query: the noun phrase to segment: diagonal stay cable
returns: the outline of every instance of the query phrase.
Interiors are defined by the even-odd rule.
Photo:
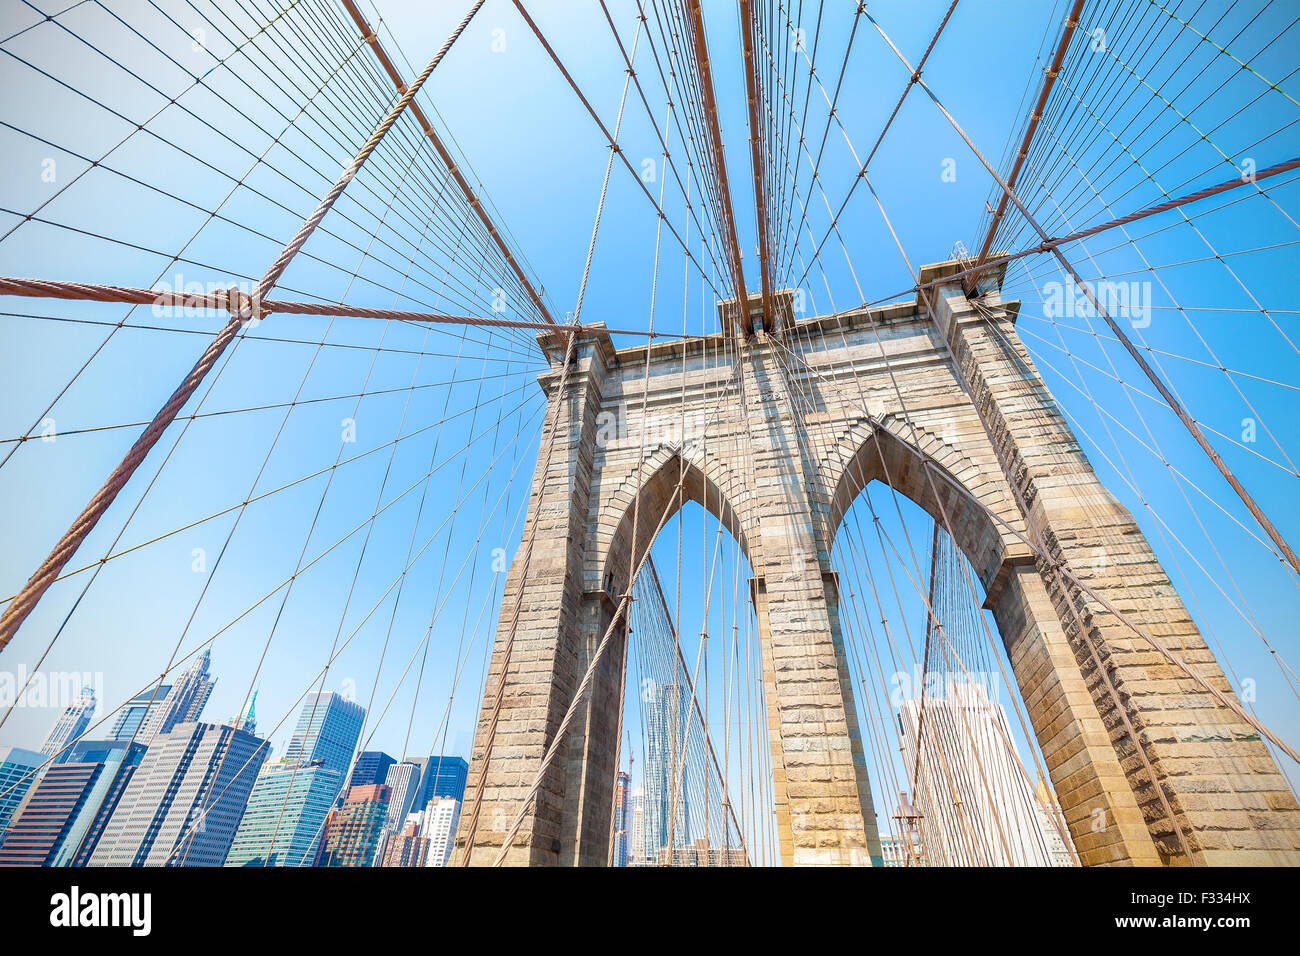
[[[0,650],[4,649],[63,567],[86,538],[121,490],[252,314],[232,314],[232,316],[164,406],[19,594],[0,616]],[[484,0],[478,0],[416,80],[372,134],[326,196],[272,265],[255,289],[254,300],[259,302],[274,286],[298,252],[373,151],[482,5]]]

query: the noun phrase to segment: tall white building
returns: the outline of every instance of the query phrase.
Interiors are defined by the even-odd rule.
[[[446,866],[452,851],[461,808],[461,802],[451,797],[440,797],[430,801],[422,815],[420,834],[429,840],[426,862],[426,866],[437,867]]]
[[[68,749],[89,726],[96,710],[97,704],[94,690],[86,685],[61,714],[41,747],[41,753],[49,757],[55,757],[55,763],[63,762],[67,755]]]
[[[385,781],[390,790],[390,797],[385,825],[385,829],[394,832],[399,830],[411,809],[421,782],[422,766],[414,760],[404,760],[389,767]]]
[[[637,784],[631,792],[629,808],[629,853],[628,866],[645,866],[645,792],[641,784]]]
[[[1077,862],[1068,843],[1068,832],[1061,809],[1040,773],[1035,788],[1035,798],[1040,826],[1054,866],[1076,866]]]
[[[156,735],[169,732],[179,724],[197,721],[215,686],[216,680],[209,676],[210,654],[207,648],[195,661],[179,675],[169,689],[161,704],[149,708],[135,740],[148,746]]]
[[[921,815],[919,826],[927,860],[930,866],[1059,866],[1043,828],[1043,818],[1033,790],[1014,749],[1005,712],[977,683],[950,683],[945,697],[925,697],[923,722],[921,718],[921,700],[904,701],[900,715],[907,768],[916,766],[918,746],[921,753],[915,800]]]

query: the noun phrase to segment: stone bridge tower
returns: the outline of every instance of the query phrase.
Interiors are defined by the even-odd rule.
[[[471,764],[455,858],[479,865],[494,862],[636,565],[661,518],[689,498],[704,506],[737,537],[754,572],[751,590],[762,648],[781,861],[789,866],[879,863],[879,839],[839,619],[839,594],[828,556],[838,525],[864,485],[878,479],[916,502],[949,529],[980,579],[1077,850],[1085,865],[1300,863],[1300,807],[1256,732],[1061,572],[1063,566],[1231,698],[1233,691],[1131,515],[1102,487],[1020,342],[1014,326],[1018,303],[1000,301],[1000,275],[988,274],[968,298],[950,261],[923,269],[930,298],[801,322],[785,321],[742,342],[719,335],[617,350],[598,325],[582,330],[561,395],[562,337],[542,338],[553,368],[540,379],[550,401],[545,429],[555,422],[553,446],[539,454],[522,546],[509,572]],[[510,865],[605,865],[608,858],[625,648],[617,634],[505,858]]]

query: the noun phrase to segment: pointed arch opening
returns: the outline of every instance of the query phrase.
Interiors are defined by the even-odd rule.
[[[1010,523],[1005,496],[994,481],[979,482],[978,470],[934,436],[918,430],[919,449],[888,428],[865,428],[842,449],[826,507],[830,559],[839,587],[839,611],[873,792],[881,795],[876,810],[886,865],[971,866],[1069,866],[1077,860],[1002,629],[989,599],[1007,586],[1007,569],[1028,561],[1027,547],[988,513]]]
[[[733,477],[722,464],[710,460],[703,468],[677,451],[663,448],[646,458],[640,468],[623,477],[608,499],[614,505],[604,507],[597,521],[596,553],[588,555],[589,573],[595,578],[588,584],[618,595],[629,581],[631,572],[645,554],[661,527],[666,527],[689,501],[700,505],[736,539],[750,564],[754,563],[742,510],[746,492],[734,483]]]
[[[983,477],[980,467],[932,434],[916,429],[920,448],[895,433],[909,427],[895,422],[895,428],[862,425],[852,430],[824,467],[823,486],[833,489],[827,504],[828,540],[834,544],[846,516],[867,485],[877,481],[910,500],[942,526],[951,529],[953,539],[975,571],[986,593],[996,593],[1000,585],[999,576],[1007,563],[1025,559],[1029,548],[1006,529],[1006,525],[1020,529],[1022,523],[1004,483]],[[990,517],[990,511],[999,516],[1001,523]]]
[[[589,556],[589,574],[598,575],[599,588],[618,600],[634,567],[647,558],[634,587],[628,622],[619,767],[615,785],[613,860],[641,866],[727,866],[775,864],[780,858],[773,821],[774,787],[760,639],[751,597],[754,576],[752,552],[758,541],[746,519],[747,490],[734,484],[724,462],[705,459],[700,464],[672,449],[660,448],[601,494],[619,505],[597,523],[598,552]]]

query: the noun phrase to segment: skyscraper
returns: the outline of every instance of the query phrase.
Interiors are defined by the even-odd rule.
[[[919,828],[928,864],[934,866],[1056,866],[1046,841],[1033,792],[1011,742],[1010,728],[1003,708],[989,699],[983,687],[970,681],[950,684],[944,697],[924,696],[924,722],[920,720],[922,700],[904,700],[900,716],[907,767],[917,766],[918,748],[920,773],[916,786],[915,802],[920,814]]]
[[[1039,771],[1035,788],[1035,804],[1041,832],[1054,866],[1073,866],[1078,865],[1067,842],[1068,831],[1060,806]]]
[[[126,741],[82,741],[74,745],[65,762],[50,766],[32,792],[0,844],[0,866],[83,866],[93,851],[105,824],[115,808],[134,770],[142,758],[146,748]]]
[[[389,768],[385,781],[390,793],[387,819],[384,827],[391,831],[399,830],[411,809],[419,789],[421,778],[421,765],[414,760],[404,760]]]
[[[210,653],[206,647],[196,660],[178,676],[159,705],[150,709],[135,740],[148,746],[157,734],[169,732],[180,723],[198,721],[203,709],[215,686],[215,679],[209,677]]]
[[[357,743],[365,714],[363,707],[331,692],[310,694],[305,701],[284,758],[264,766],[249,798],[248,805],[225,862],[229,866],[298,866],[314,858],[328,812],[338,796],[353,751]]]
[[[330,811],[318,857],[318,865],[326,867],[366,867],[372,865],[383,830],[388,808],[389,790],[387,786],[381,784],[351,787],[340,808]]]
[[[641,866],[646,864],[645,851],[645,798],[643,786],[639,784],[631,791],[628,832],[628,866]]]
[[[67,757],[66,747],[76,740],[89,726],[95,712],[97,704],[93,688],[85,686],[58,718],[41,748],[41,753],[49,757],[53,757],[55,763],[63,762]]]
[[[452,851],[461,808],[461,801],[448,797],[440,797],[431,801],[424,812],[420,831],[429,841],[426,866],[437,867],[446,866]]]
[[[342,781],[342,776],[319,761],[308,764],[282,760],[264,766],[249,797],[248,803],[225,860],[225,866],[300,866],[309,863],[315,856],[327,816],[335,800]]]
[[[629,863],[629,813],[631,777],[627,772],[619,771],[617,775],[614,809],[614,832],[612,866],[625,868]]]
[[[646,748],[643,856],[651,860],[659,859],[659,850],[668,846],[686,846],[690,840],[688,795],[691,783],[682,764],[682,755],[685,746],[689,697],[684,686],[673,683],[656,683],[649,686],[646,708]]]
[[[307,695],[301,708],[297,724],[284,754],[284,760],[321,761],[325,767],[342,775],[346,773],[359,738],[365,715],[365,708],[335,692],[314,692]]]
[[[430,801],[438,797],[450,797],[463,802],[468,772],[468,762],[463,758],[435,754],[430,756],[425,766],[425,771],[419,794],[413,805],[414,809],[422,811]]]
[[[346,788],[345,792],[354,787],[381,784],[385,782],[388,769],[395,763],[396,759],[386,753],[379,751],[364,751],[358,755],[356,762]]]
[[[43,763],[45,758],[43,754],[15,747],[0,748],[0,834],[4,831],[9,824],[12,816],[37,778],[36,769]]]
[[[417,812],[423,809],[422,805],[418,803],[419,795],[423,789],[426,778],[428,759],[423,757],[407,758],[407,762],[414,764],[417,768],[417,773],[413,777],[414,782],[411,803],[408,813]]]
[[[141,742],[137,733],[148,721],[148,717],[161,707],[171,689],[171,684],[163,684],[156,689],[152,686],[139,693],[125,703],[118,712],[107,738],[115,740],[131,740],[134,736],[137,742]]]
[[[244,730],[225,725],[183,722],[153,739],[108,822],[90,862],[94,866],[219,866],[224,861],[268,748],[266,742]]]

